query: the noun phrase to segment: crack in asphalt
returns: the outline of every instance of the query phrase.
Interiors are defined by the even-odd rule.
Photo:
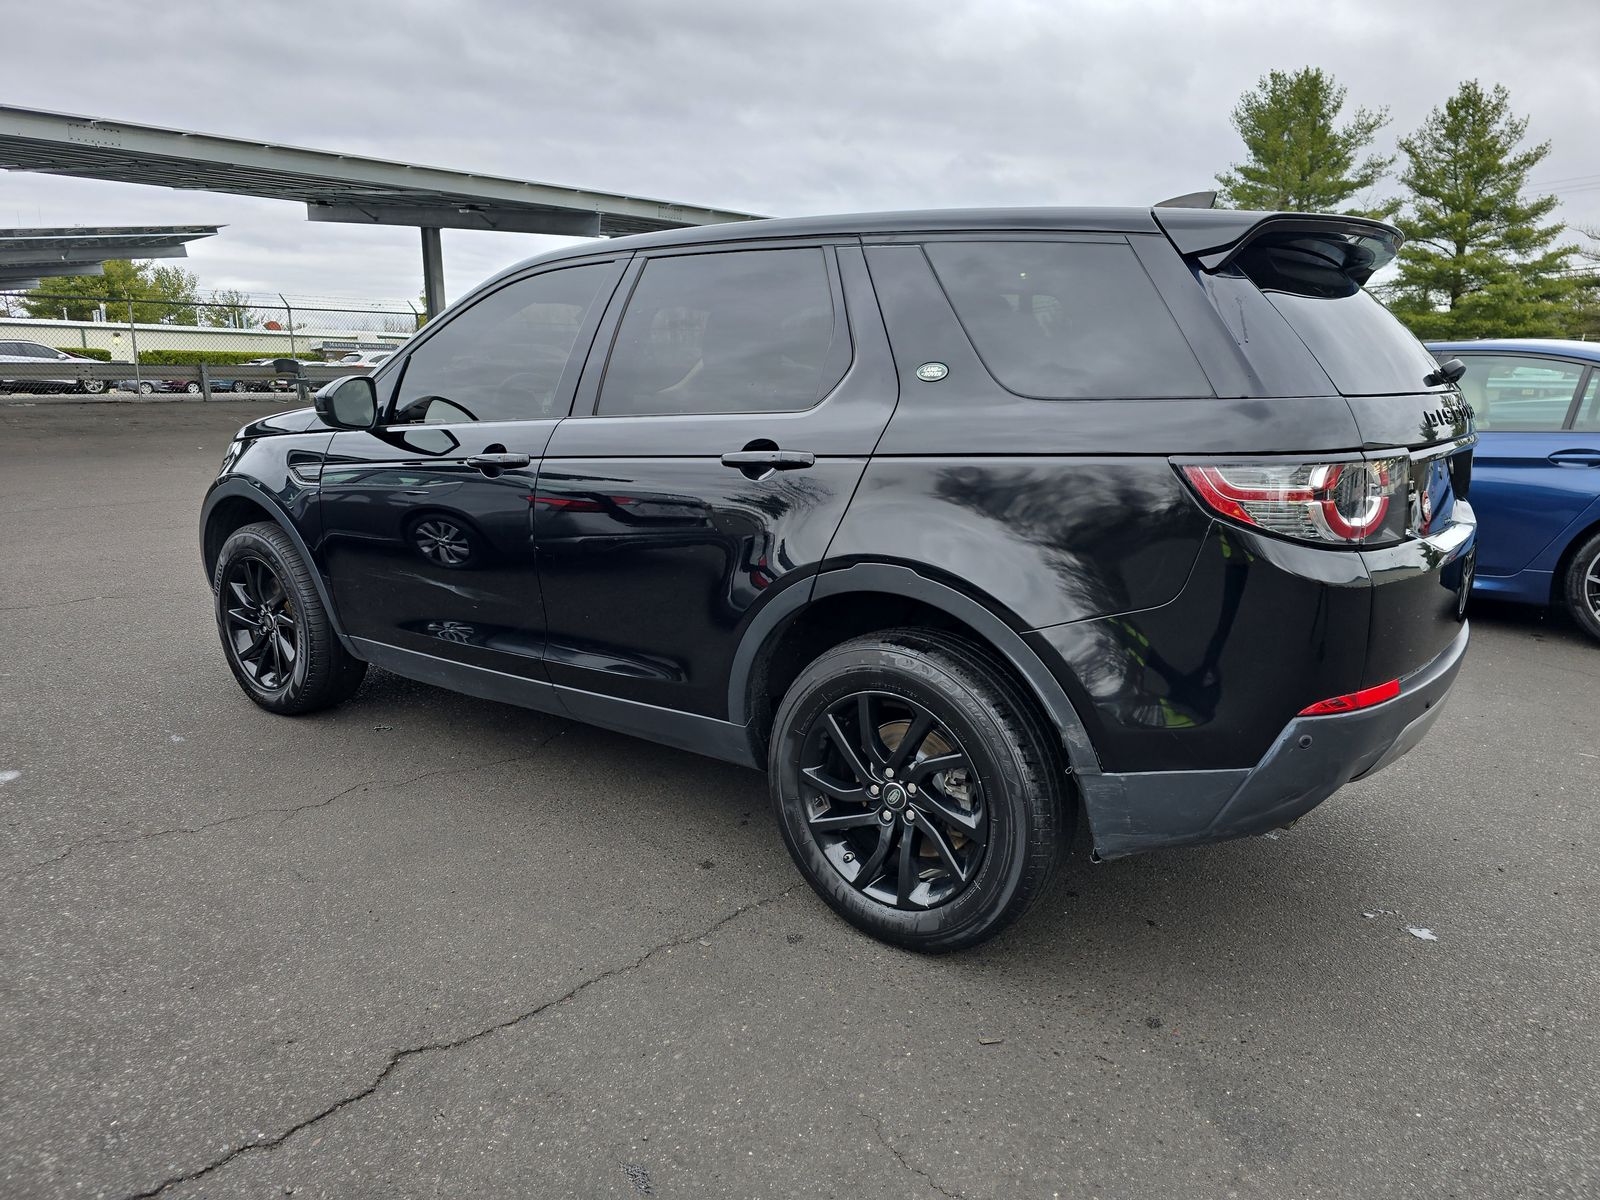
[[[0,613],[11,613],[67,606],[94,601],[135,599],[140,597],[117,594],[108,594],[104,595],[93,595],[66,600],[54,601],[36,604],[19,605],[0,607]]]
[[[24,875],[41,868],[63,861],[77,851],[91,847],[125,845],[173,836],[198,834],[220,827],[271,815],[283,815],[285,823],[303,812],[327,807],[343,797],[371,786],[400,787],[434,776],[459,772],[471,772],[531,759],[568,729],[563,725],[525,752],[484,763],[462,764],[430,769],[401,779],[392,780],[374,779],[352,785],[323,800],[295,806],[279,806],[253,810],[193,826],[181,826],[122,837],[86,839],[69,845],[61,853],[28,865],[19,873]]]
[[[922,1179],[935,1191],[951,1200],[961,1200],[965,1193],[949,1191],[936,1181],[931,1174],[909,1161],[905,1156],[884,1133],[881,1117],[858,1109],[869,1122],[880,1141],[902,1167]]]
[[[366,1086],[338,1100],[274,1136],[235,1147],[208,1164],[164,1180],[149,1189],[128,1194],[123,1200],[152,1200],[173,1187],[206,1177],[248,1153],[275,1149],[299,1133],[373,1096],[404,1061],[421,1056],[452,1051],[531,1021],[547,1011],[572,1000],[595,985],[636,971],[664,952],[708,939],[739,917],[777,902],[795,891],[797,884],[769,896],[737,907],[704,930],[661,942],[629,961],[607,969],[576,984],[569,991],[514,1016],[453,1039],[423,1044],[396,1051]]]

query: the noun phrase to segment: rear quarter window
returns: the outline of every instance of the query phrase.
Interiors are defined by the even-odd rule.
[[[925,244],[924,250],[977,353],[997,382],[1013,393],[1037,399],[1164,398],[1213,395],[1211,386],[1178,326],[1131,247],[1122,241],[944,241]]]

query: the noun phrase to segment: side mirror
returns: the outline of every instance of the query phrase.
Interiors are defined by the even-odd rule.
[[[377,423],[378,407],[375,385],[370,377],[363,375],[351,375],[339,378],[322,387],[315,395],[314,403],[317,414],[327,424],[338,429],[369,430]]]
[[[1447,383],[1456,383],[1466,374],[1467,366],[1458,358],[1452,358],[1440,364],[1437,370],[1426,375],[1423,382],[1425,386],[1436,386]]]

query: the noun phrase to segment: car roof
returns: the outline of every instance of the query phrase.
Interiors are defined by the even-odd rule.
[[[1176,207],[1120,206],[1116,207],[1000,207],[869,212],[741,221],[678,228],[597,241],[586,240],[523,260],[489,278],[460,299],[466,300],[529,268],[566,260],[676,246],[698,246],[765,240],[952,232],[1058,232],[1164,234],[1184,254],[1232,245],[1253,228],[1270,219],[1326,220],[1398,234],[1391,226],[1365,219],[1237,210]]]
[[[1509,338],[1505,339],[1481,339],[1462,341],[1429,341],[1424,344],[1430,350],[1454,352],[1495,351],[1548,354],[1581,358],[1600,363],[1600,343],[1567,339]]]

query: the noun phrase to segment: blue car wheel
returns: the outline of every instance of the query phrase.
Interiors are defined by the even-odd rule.
[[[1565,577],[1565,596],[1567,607],[1579,625],[1593,637],[1600,640],[1600,531],[1584,541],[1575,551]]]

